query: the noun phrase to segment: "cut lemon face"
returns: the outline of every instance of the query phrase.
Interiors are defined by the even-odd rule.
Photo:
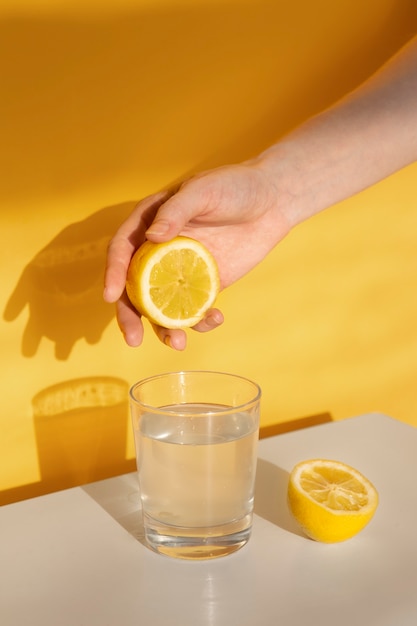
[[[302,461],[294,467],[290,474],[288,489],[288,505],[293,516],[305,534],[314,540],[329,543],[343,541],[352,537],[362,530],[372,518],[378,505],[378,494],[371,482],[355,469],[341,462],[321,459]]]
[[[203,318],[205,313],[214,303],[220,288],[218,269],[214,258],[208,250],[199,242],[190,238],[179,236],[170,241],[162,243],[145,242],[136,252],[132,258],[127,274],[126,289],[129,300],[138,311],[152,322],[166,328],[184,328],[193,326]]]

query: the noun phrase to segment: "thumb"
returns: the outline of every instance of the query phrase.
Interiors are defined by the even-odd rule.
[[[152,223],[146,232],[146,236],[150,241],[161,242],[167,241],[177,236],[184,228],[190,220],[194,218],[202,212],[202,203],[201,194],[196,193],[191,184],[185,183],[180,189],[163,204],[159,208]]]

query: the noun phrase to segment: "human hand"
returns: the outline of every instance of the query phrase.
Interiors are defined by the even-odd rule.
[[[175,190],[159,192],[142,200],[112,238],[108,248],[104,298],[108,302],[117,302],[117,320],[129,346],[141,345],[144,330],[140,316],[130,303],[125,292],[126,273],[132,256],[146,238],[155,242],[167,241],[178,235],[188,236],[200,241],[211,251],[218,264],[221,288],[227,287],[247,273],[263,259],[267,254],[289,231],[290,227],[279,208],[278,192],[268,175],[253,161],[239,165],[225,166],[192,177]],[[175,349],[182,350],[186,345],[186,336],[183,330],[170,330],[154,325],[155,331],[160,340]],[[223,317],[219,310],[212,308],[194,329],[200,332],[211,330],[222,323]]]

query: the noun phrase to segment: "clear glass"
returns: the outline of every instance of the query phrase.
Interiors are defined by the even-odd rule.
[[[225,373],[205,371],[185,371],[158,375],[138,382],[130,389],[130,401],[146,543],[155,551],[173,557],[189,559],[208,559],[230,554],[246,544],[251,534],[259,423],[259,414],[261,391],[257,384],[240,376]]]

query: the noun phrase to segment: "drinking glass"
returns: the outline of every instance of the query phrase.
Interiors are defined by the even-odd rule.
[[[230,554],[246,544],[251,534],[259,425],[259,412],[261,393],[259,386],[250,380],[234,374],[206,371],[183,371],[157,375],[137,382],[130,390],[130,399],[145,536],[148,546],[159,553],[174,557],[188,559],[208,559]]]

